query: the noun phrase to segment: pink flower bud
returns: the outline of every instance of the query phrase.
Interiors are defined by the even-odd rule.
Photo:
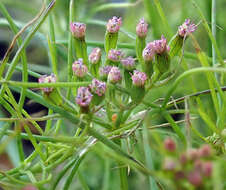
[[[154,57],[155,53],[154,44],[155,43],[151,42],[147,44],[142,53],[143,59],[146,61],[152,61]]]
[[[186,19],[184,23],[180,26],[178,28],[178,32],[179,36],[183,37],[189,35],[189,34],[194,32],[196,30],[197,26],[194,24],[190,22],[190,19]]]
[[[70,23],[70,29],[72,33],[72,35],[76,38],[84,38],[85,36],[86,29],[86,25],[82,23],[76,22],[72,22],[74,23]]]
[[[113,66],[103,66],[105,67],[101,67],[99,71],[100,76],[103,78],[107,78],[110,71],[112,67]]]
[[[179,159],[181,164],[184,165],[186,164],[188,159],[187,160],[187,155],[184,153],[181,154]]]
[[[201,185],[202,183],[202,177],[200,173],[200,172],[195,170],[195,171],[190,172],[188,175],[188,181],[193,185],[197,187]]]
[[[167,47],[167,42],[166,38],[162,35],[160,40],[156,40],[152,43],[154,43],[154,47],[155,53],[160,54],[161,54],[168,51],[169,49],[168,45]]]
[[[121,78],[121,73],[118,67],[112,67],[108,75],[108,80],[113,83],[117,83],[117,82],[121,81],[122,77]]]
[[[87,67],[83,64],[83,59],[81,58],[79,59],[73,63],[72,68],[73,71],[76,76],[81,78],[85,76],[86,75],[88,71]]]
[[[212,162],[208,161],[209,162],[204,162],[202,166],[202,170],[203,174],[207,177],[210,177],[212,174],[213,170],[213,166]]]
[[[171,152],[174,152],[176,149],[176,143],[174,142],[175,141],[170,138],[166,138],[168,139],[165,139],[164,144],[165,149]]]
[[[113,62],[119,62],[120,61],[122,56],[122,52],[120,50],[112,49],[110,51],[109,49],[108,55],[108,59],[112,61]]]
[[[176,163],[173,159],[169,158],[165,158],[163,166],[163,169],[168,171],[172,171],[176,169]]]
[[[143,72],[139,72],[141,71],[134,70],[134,72],[132,76],[132,80],[133,84],[134,85],[138,87],[144,87],[145,83],[147,79],[147,77],[145,73]]]
[[[126,57],[128,58],[121,59],[121,63],[125,69],[129,70],[133,70],[135,67],[135,59],[131,57]]]
[[[207,144],[203,145],[200,149],[199,147],[199,153],[201,157],[207,157],[211,156],[212,152],[211,147],[208,145]]]
[[[91,90],[91,92],[98,95],[99,96],[103,96],[105,94],[106,88],[106,83],[104,82],[102,82],[96,79],[93,79],[91,85],[89,86]]]
[[[56,76],[53,74],[49,75],[50,76],[45,75],[41,76],[38,80],[39,83],[55,83],[56,81]],[[44,93],[48,93],[52,92],[54,88],[52,87],[44,87],[46,88],[41,88]]]
[[[200,155],[198,150],[196,149],[188,149],[187,151],[187,155],[190,161],[191,160],[195,160],[200,158]]]
[[[90,92],[88,87],[79,87],[77,92],[76,101],[77,104],[82,107],[88,107],[91,101],[93,96]]]
[[[101,49],[97,47],[98,48],[94,48],[92,51],[89,56],[89,60],[91,64],[96,64],[100,61],[101,57]]]
[[[203,166],[203,162],[200,160],[195,160],[194,165],[195,170],[201,171]]]
[[[148,26],[147,21],[146,23],[143,17],[141,20],[140,18],[140,20],[136,27],[136,33],[139,37],[143,38],[141,37],[146,37],[148,29]]]
[[[110,18],[107,24],[107,31],[110,33],[117,33],[119,30],[122,24],[122,20],[120,16],[119,18],[115,16],[111,19]]]

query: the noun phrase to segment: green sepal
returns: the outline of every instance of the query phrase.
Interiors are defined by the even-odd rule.
[[[85,38],[74,38],[75,46],[76,56],[77,58],[81,58],[83,59],[83,63],[87,66],[88,66],[88,59],[87,50],[87,46],[85,40]]]
[[[139,103],[140,103],[140,101],[144,98],[145,94],[145,88],[143,87],[138,87],[133,85],[131,89],[131,97],[134,102]]]
[[[156,58],[156,62],[154,66],[154,71],[158,70],[160,74],[161,75],[169,71],[170,67],[170,57],[168,53],[166,52],[164,52],[164,53],[160,55],[158,53],[155,58]]]
[[[99,69],[101,61],[101,59],[98,63],[94,64],[90,64],[90,70],[92,75],[97,78],[99,77]]]
[[[124,75],[125,87],[128,89],[130,89],[132,85],[132,81],[131,74],[133,71],[130,71],[125,69],[124,71]]]
[[[148,78],[152,78],[151,77],[153,73],[153,62],[151,61],[144,61],[144,64],[142,66],[142,71],[146,73],[148,77]]]
[[[171,40],[169,44],[170,48],[170,52],[169,54],[171,58],[172,58],[180,54],[182,49],[183,45],[184,38],[183,38],[178,35],[177,35],[175,36],[171,39]]]
[[[102,96],[98,96],[97,94],[93,94],[92,103],[92,104],[97,106],[98,105],[104,100],[105,96],[104,95]]]
[[[140,64],[144,67],[143,64],[144,66],[144,62],[142,54],[143,52],[144,47],[145,49],[146,43],[145,38],[142,38],[137,36],[136,39],[136,55]]]
[[[107,56],[110,49],[116,49],[117,45],[118,37],[118,32],[116,33],[110,33],[106,31],[105,36],[105,51]]]
[[[52,92],[48,93],[44,93],[43,95],[45,99],[49,102],[53,103],[53,104],[58,106],[62,105],[63,101],[59,91],[58,89],[54,88]]]

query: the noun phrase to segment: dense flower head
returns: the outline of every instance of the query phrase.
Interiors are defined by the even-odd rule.
[[[119,30],[122,24],[122,20],[121,17],[112,16],[114,17],[111,19],[110,18],[107,24],[107,31],[110,33],[117,33]]]
[[[125,69],[129,70],[133,70],[135,67],[135,59],[130,56],[129,57],[122,59],[121,58],[121,63]]]
[[[165,139],[164,144],[164,148],[169,151],[172,152],[176,150],[176,143],[174,142],[175,141],[170,138],[166,138],[168,139]]]
[[[94,48],[92,51],[89,56],[89,60],[91,64],[96,64],[100,61],[101,57],[101,49],[97,47],[98,48]]]
[[[203,146],[199,148],[199,153],[201,157],[207,157],[211,156],[212,152],[211,147],[208,145],[207,144],[203,145]]]
[[[73,36],[77,38],[83,38],[85,36],[86,28],[86,24],[77,22],[73,22],[71,23],[70,24],[70,29],[72,33]]]
[[[108,75],[112,67],[113,66],[103,66],[105,67],[101,67],[99,71],[100,76],[104,78],[106,78]]]
[[[121,60],[123,53],[122,55],[122,51],[114,49],[110,49],[112,50],[109,50],[108,55],[108,59],[112,61],[113,62],[119,62]]]
[[[87,74],[88,70],[88,69],[83,63],[83,59],[81,58],[79,59],[73,63],[72,68],[73,71],[76,76],[81,78],[83,77]]]
[[[122,78],[121,75],[120,69],[117,67],[113,66],[110,71],[108,75],[108,80],[113,83],[117,83],[117,82],[121,81]]]
[[[144,18],[140,19],[140,20],[136,27],[136,34],[140,37],[146,37],[148,29],[148,25],[146,21],[145,22]]]
[[[46,75],[41,76],[38,80],[39,83],[55,83],[56,81],[56,76],[53,74],[52,74],[48,76]],[[43,91],[43,92],[48,93],[52,92],[54,88],[52,87],[45,87],[40,89],[44,90]]]
[[[99,96],[103,96],[105,94],[106,88],[106,83],[98,80],[94,78],[92,81],[91,85],[88,87],[90,88],[92,93],[97,94]]]
[[[197,187],[201,185],[203,181],[201,174],[199,171],[195,170],[196,171],[192,171],[188,174],[188,178],[187,176],[189,182],[193,185]]]
[[[84,107],[88,107],[91,101],[93,96],[89,90],[89,88],[87,87],[79,87],[77,91],[76,102],[79,106]]]
[[[147,77],[145,73],[143,72],[139,72],[141,71],[134,70],[134,72],[132,76],[132,79],[133,85],[140,87],[143,87],[144,86],[147,79]]]
[[[155,43],[151,42],[147,44],[142,53],[143,59],[146,61],[152,61],[154,57],[155,53],[154,44]]]
[[[197,26],[195,24],[191,23],[190,19],[186,19],[184,23],[180,26],[178,28],[178,32],[179,36],[183,37],[189,35],[189,34],[194,32],[196,30]]]
[[[162,35],[160,40],[156,40],[153,42],[154,48],[155,53],[160,54],[165,53],[163,52],[169,51],[169,46],[167,45],[167,41],[165,37]]]

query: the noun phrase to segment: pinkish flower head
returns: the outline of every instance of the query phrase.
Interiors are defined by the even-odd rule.
[[[110,51],[109,49],[108,55],[108,59],[112,61],[113,62],[119,62],[121,60],[122,56],[122,52],[120,50],[112,49]]]
[[[93,96],[90,92],[88,87],[79,87],[77,91],[76,102],[79,106],[84,107],[88,107],[91,101]]]
[[[143,72],[139,72],[141,71],[134,70],[134,72],[132,76],[132,80],[133,84],[134,85],[138,87],[144,87],[145,83],[147,79],[147,77],[145,73]]]
[[[108,80],[113,83],[117,83],[117,82],[121,81],[122,78],[121,75],[120,69],[117,67],[113,66],[110,71],[108,75]]]
[[[133,70],[135,67],[135,59],[130,56],[129,57],[122,59],[121,58],[121,63],[125,69],[129,70]]]
[[[142,53],[143,59],[146,61],[152,61],[154,57],[155,53],[154,44],[155,43],[151,42],[147,44]]]
[[[172,171],[176,169],[176,163],[173,159],[166,157],[168,158],[165,158],[163,165],[163,169],[168,171]]]
[[[73,63],[72,68],[73,71],[76,76],[81,78],[85,76],[86,75],[88,71],[87,67],[83,64],[83,59],[81,58],[79,59]]]
[[[203,145],[200,149],[199,147],[199,153],[201,157],[207,157],[211,156],[212,152],[211,147],[208,145],[207,144]]]
[[[136,32],[137,36],[142,37],[140,38],[145,37],[146,37],[148,29],[148,26],[147,21],[146,23],[143,17],[141,20],[140,18],[140,20],[136,27]]]
[[[188,181],[193,185],[197,187],[201,185],[202,183],[202,177],[199,171],[196,170],[191,172],[188,174]]]
[[[91,90],[91,92],[98,95],[99,96],[103,96],[105,94],[106,88],[106,83],[98,80],[94,78],[92,81],[91,85],[89,86]]]
[[[110,71],[112,67],[113,66],[103,66],[105,67],[101,67],[99,71],[100,76],[103,78],[107,78]]]
[[[174,142],[175,141],[170,138],[166,138],[168,139],[165,139],[164,144],[165,149],[171,152],[174,152],[176,149],[176,143]]]
[[[186,19],[184,23],[180,26],[178,28],[178,32],[179,36],[183,37],[188,35],[194,32],[197,28],[197,26],[195,24],[191,23],[190,19]]]
[[[181,154],[179,159],[181,164],[183,165],[186,164],[188,159],[186,154],[184,153]]]
[[[72,33],[72,35],[76,38],[84,38],[85,36],[86,29],[86,25],[83,23],[76,22],[72,22],[71,24],[70,22],[70,29]]]
[[[56,81],[56,76],[53,74],[49,75],[50,76],[45,75],[41,76],[38,80],[39,83],[55,83]],[[43,87],[45,88],[41,88],[44,93],[48,93],[52,92],[54,88],[52,87]]]
[[[92,51],[89,56],[89,60],[91,64],[96,64],[100,61],[101,57],[101,49],[97,47],[98,48],[94,48]]]
[[[117,33],[119,30],[122,24],[122,20],[121,17],[112,16],[114,17],[111,19],[110,18],[107,24],[107,31],[110,33]]]
[[[169,51],[169,46],[167,45],[167,41],[165,37],[162,35],[160,40],[156,40],[152,43],[154,43],[154,47],[155,53],[160,54],[164,53],[165,52]]]
[[[187,151],[187,155],[189,159],[194,161],[195,160],[199,159],[200,157],[199,151],[196,149],[188,149]]]
[[[208,161],[206,163],[205,161],[202,165],[202,170],[203,174],[207,177],[210,177],[212,174],[213,170],[213,166],[212,162]]]

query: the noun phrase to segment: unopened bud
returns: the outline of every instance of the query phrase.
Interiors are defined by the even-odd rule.
[[[91,90],[91,92],[98,95],[99,96],[103,96],[105,94],[106,88],[106,83],[98,80],[97,79],[93,79],[91,85],[89,86]]]
[[[196,149],[188,149],[187,151],[187,155],[190,160],[195,160],[201,157],[200,156],[200,155],[198,150]]]
[[[118,32],[122,24],[122,20],[120,16],[119,18],[115,16],[111,19],[110,18],[107,24],[107,31],[110,33],[114,33]]]
[[[202,170],[203,174],[207,177],[210,177],[212,174],[213,170],[213,166],[212,162],[208,161],[209,162],[204,162],[202,166]]]
[[[207,157],[211,156],[212,152],[211,147],[208,145],[207,144],[203,145],[199,150],[199,153],[201,157]]]
[[[72,23],[70,23],[70,29],[72,33],[72,35],[76,38],[84,38],[85,36],[86,29],[86,25],[84,23],[74,22]]]
[[[147,77],[145,73],[143,72],[139,72],[141,71],[134,70],[134,72],[132,76],[132,81],[134,86],[140,87],[144,87],[145,83],[147,79]]]
[[[72,68],[73,71],[76,76],[80,78],[84,77],[87,73],[88,72],[88,68],[83,64],[83,59],[79,58],[81,59],[79,59],[73,63]]]
[[[164,52],[168,52],[169,50],[169,46],[167,45],[167,41],[165,37],[162,35],[160,40],[156,40],[153,42],[154,46],[154,49],[155,53],[159,54],[163,54]]]
[[[112,61],[113,62],[119,62],[121,60],[122,56],[122,52],[120,50],[112,49],[108,52],[108,59]]]
[[[113,83],[117,83],[117,82],[121,81],[122,78],[121,75],[120,69],[117,67],[112,67],[108,75],[108,80]]]
[[[176,143],[174,142],[175,141],[170,138],[166,138],[168,139],[165,139],[164,144],[165,149],[171,152],[174,152],[176,149]]]
[[[103,66],[105,67],[101,67],[99,71],[100,77],[106,79],[107,78],[110,71],[112,67],[113,66]]]
[[[121,59],[121,63],[126,70],[133,70],[135,67],[135,59],[131,57],[126,57],[128,58]]]
[[[136,27],[136,33],[139,37],[144,38],[142,37],[146,37],[148,29],[148,26],[147,21],[146,23],[143,17],[141,20],[140,18],[140,20]]]
[[[55,83],[56,81],[56,76],[53,74],[49,75],[50,76],[45,75],[41,76],[38,80],[39,83]],[[43,87],[45,88],[41,88],[43,92],[48,94],[48,93],[52,92],[54,88],[52,87]]]
[[[188,175],[188,181],[193,185],[197,187],[201,185],[202,183],[202,177],[200,173],[200,172],[195,170],[195,171],[190,172]]]
[[[154,43],[152,42],[148,43],[147,45],[144,49],[142,53],[142,54],[144,61],[152,61],[154,57],[155,54]]]
[[[94,48],[90,54],[89,56],[89,60],[91,64],[96,64],[100,61],[101,57],[101,49],[99,48]]]

